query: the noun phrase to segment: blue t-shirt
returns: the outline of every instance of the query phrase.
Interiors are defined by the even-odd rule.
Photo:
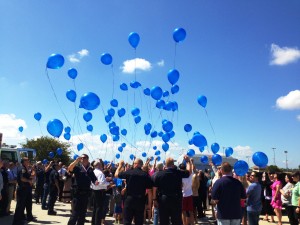
[[[217,207],[217,215],[218,219],[241,219],[242,217],[241,199],[246,199],[246,193],[244,188],[241,182],[231,176],[223,176],[223,177],[217,180],[214,185],[212,191],[212,199],[214,200],[218,200]]]
[[[248,187],[247,194],[248,197],[247,202],[247,211],[255,212],[259,212],[262,210],[261,193],[261,185],[258,183],[250,183],[252,184]]]

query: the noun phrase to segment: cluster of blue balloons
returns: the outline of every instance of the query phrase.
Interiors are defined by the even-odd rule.
[[[71,137],[71,133],[69,132],[71,132],[71,128],[68,126],[64,128],[64,133],[65,131],[64,136],[64,138],[69,141]]]

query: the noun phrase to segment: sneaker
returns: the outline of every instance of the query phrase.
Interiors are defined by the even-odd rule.
[[[34,217],[30,217],[26,219],[28,220],[27,221],[29,222],[34,221],[32,222],[37,222],[37,219]]]

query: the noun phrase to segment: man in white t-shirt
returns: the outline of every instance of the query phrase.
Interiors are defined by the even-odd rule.
[[[182,193],[183,197],[182,204],[182,220],[184,225],[193,224],[194,224],[193,207],[193,201],[192,182],[192,178],[194,174],[193,171],[194,169],[193,158],[189,159],[191,164],[188,168],[190,175],[188,178],[182,178]],[[187,169],[186,165],[183,163],[179,165],[179,167],[180,169],[185,170]]]

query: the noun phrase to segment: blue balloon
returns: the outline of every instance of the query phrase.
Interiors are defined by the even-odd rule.
[[[153,146],[153,149],[156,150],[157,148],[157,146]]]
[[[59,138],[63,130],[63,123],[58,119],[52,119],[54,120],[50,120],[47,125],[47,131],[53,136]]]
[[[200,97],[199,95],[197,99],[198,103],[199,104],[204,108],[205,108],[207,104],[207,100],[206,96],[202,95],[200,95]]]
[[[136,49],[139,43],[140,39],[140,38],[139,34],[135,32],[131,32],[128,37],[128,40],[131,46],[135,49]]]
[[[76,101],[77,95],[75,91],[73,90],[69,90],[66,92],[66,96],[69,101],[74,102]]]
[[[88,131],[92,132],[93,130],[93,126],[92,125],[88,125],[87,128]]]
[[[61,148],[57,148],[56,152],[57,154],[58,155],[62,155],[63,151]]]
[[[199,150],[202,154],[203,151],[204,153],[205,147],[200,147]]]
[[[173,138],[175,136],[175,132],[173,130],[170,132],[169,133],[170,138]]]
[[[193,139],[190,139],[188,142],[189,145],[193,145]]]
[[[23,132],[23,129],[25,129],[21,126],[18,128],[19,132]]]
[[[206,164],[210,161],[209,160],[208,157],[204,155],[205,156],[201,156],[200,161],[201,159],[201,163]]]
[[[170,136],[169,133],[165,133],[162,135],[162,139],[164,142],[168,142],[170,140]]]
[[[157,161],[160,161],[161,159],[161,157],[159,155],[157,158]]]
[[[178,43],[179,42],[183,41],[186,37],[186,33],[185,29],[181,28],[176,28],[173,32],[173,37],[174,41]]]
[[[192,128],[191,124],[185,124],[184,129],[186,132],[190,132],[192,129]]]
[[[79,157],[76,153],[74,156],[73,156],[74,161],[75,160]]]
[[[116,99],[112,99],[110,102],[111,106],[114,107],[118,107],[118,101]]]
[[[93,116],[91,112],[87,112],[83,114],[83,119],[87,122],[89,122],[92,118]]]
[[[105,121],[108,123],[112,118],[110,115],[106,115],[105,117]]]
[[[116,126],[116,123],[113,121],[109,123],[108,127],[111,128]]]
[[[243,176],[248,172],[249,168],[248,164],[246,162],[242,160],[238,160],[234,165],[234,168],[233,166],[235,174],[239,176]]]
[[[168,97],[169,96],[169,92],[168,91],[164,91],[163,93],[163,97]]]
[[[218,154],[214,154],[212,157],[212,163],[216,166],[217,166],[221,165],[222,161],[222,157]]]
[[[34,114],[34,118],[38,121],[40,121],[40,120],[42,116],[40,112],[38,112]]]
[[[132,154],[129,155],[131,156],[129,156],[131,160],[134,160],[135,158],[136,157]]]
[[[230,157],[233,153],[233,149],[230,147],[229,147],[225,149],[225,153],[226,157]]]
[[[112,108],[110,108],[110,110],[109,108],[107,112],[109,116],[113,117],[115,114],[115,110]]]
[[[179,91],[179,86],[177,85],[173,85],[171,88],[171,93],[174,94],[178,93]]]
[[[178,103],[175,101],[173,101],[172,108],[173,113],[174,111],[178,110]]]
[[[111,64],[113,59],[111,55],[108,53],[104,53],[100,56],[102,57],[100,58],[102,63],[105,65],[110,65]]]
[[[158,150],[156,151],[155,152],[156,157],[158,154],[159,156],[161,152]]]
[[[151,95],[150,94],[150,89],[149,88],[145,88],[143,91],[143,93],[147,96]]]
[[[125,136],[127,135],[127,130],[126,129],[122,129],[121,132],[122,135]]]
[[[153,138],[157,137],[157,131],[152,131],[150,135],[151,135],[152,139]]]
[[[91,92],[88,92],[86,93],[81,97],[80,102],[80,107],[85,109],[88,110],[93,110],[97,108],[100,104],[100,99],[95,93]]]
[[[268,164],[268,158],[266,154],[262,152],[255,152],[252,157],[252,160],[255,165],[261,168],[263,168],[267,166]]]
[[[126,111],[124,108],[120,108],[118,111],[118,115],[119,117],[123,117],[125,115]]]
[[[178,71],[179,70],[174,69],[170,69],[172,70],[169,70],[168,74],[168,78],[169,82],[173,85],[179,80],[180,75]]]
[[[195,151],[193,149],[189,149],[187,152],[187,154],[189,157],[193,157],[195,155]]]
[[[71,128],[68,126],[64,128],[64,130],[66,133],[70,133],[71,132]]]
[[[114,126],[110,128],[110,133],[113,135],[119,135],[119,127],[118,126]]]
[[[120,137],[119,135],[113,135],[113,140],[114,142],[119,141]]]
[[[60,69],[64,64],[64,57],[62,55],[58,54],[52,54],[48,59],[47,64],[47,68],[52,69]]]
[[[70,140],[71,136],[71,134],[70,133],[66,133],[65,132],[64,137],[66,140]]]
[[[120,89],[124,91],[127,91],[128,89],[128,88],[127,84],[123,83],[120,85]]]
[[[165,110],[170,111],[172,110],[173,106],[173,102],[171,101],[167,101],[164,107]]]
[[[141,119],[141,117],[140,116],[136,116],[135,115],[134,120],[136,124],[140,123]]]
[[[211,145],[211,149],[214,154],[215,154],[219,151],[220,147],[218,143],[214,143]]]
[[[156,102],[156,107],[160,109],[163,109],[165,106],[165,101],[161,99]]]
[[[120,158],[120,154],[118,153],[114,156],[118,159]]]
[[[145,135],[149,135],[150,134],[150,130],[145,130]]]
[[[84,144],[83,143],[79,143],[78,145],[77,143],[77,150],[79,151],[83,149],[84,148]]]
[[[161,130],[158,134],[159,137],[162,137],[163,133],[164,134]]]
[[[74,68],[70,68],[68,71],[68,75],[71,79],[75,79],[76,78],[78,73],[76,69]]]
[[[123,151],[123,147],[121,146],[119,146],[118,149],[119,152],[122,152]]]
[[[48,163],[48,160],[47,159],[43,159],[42,163],[44,164],[44,165]]]
[[[163,93],[162,89],[158,86],[154,86],[153,88],[152,86],[150,93],[152,98],[156,100],[159,100],[161,98]]]
[[[124,149],[126,147],[126,143],[122,143],[121,145]]]
[[[131,114],[134,116],[138,116],[140,113],[140,109],[135,107],[135,109],[134,107],[131,111]]]
[[[150,131],[152,129],[152,125],[150,123],[146,123],[144,126],[144,130],[146,131]]]
[[[162,146],[162,148],[165,152],[169,150],[169,144],[167,143],[163,143]]]
[[[142,84],[137,81],[132,81],[131,83],[130,81],[130,86],[135,89],[141,86],[141,85]]]
[[[54,153],[53,152],[49,152],[49,157],[52,158],[54,157]]]
[[[207,142],[206,138],[202,135],[201,134],[197,134],[193,136],[192,141],[193,139],[193,144],[198,147],[203,147],[207,146]]]
[[[146,157],[147,156],[146,152],[143,152],[142,155],[142,157]]]
[[[162,126],[162,127],[165,132],[169,132],[172,131],[173,127],[173,125],[171,121],[165,121]]]
[[[100,137],[100,140],[103,142],[101,143],[105,143],[107,139],[107,135],[106,134],[102,134]]]

